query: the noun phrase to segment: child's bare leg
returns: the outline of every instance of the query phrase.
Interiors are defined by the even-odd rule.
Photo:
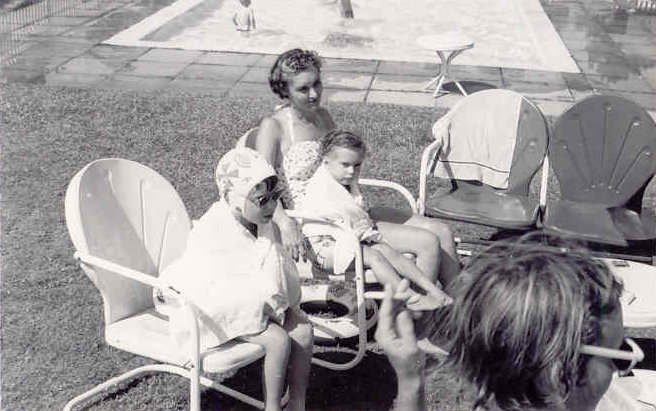
[[[366,268],[370,268],[374,273],[378,282],[384,285],[388,284],[392,285],[395,291],[397,285],[401,280],[401,278],[392,264],[388,261],[386,257],[372,246],[370,245],[362,245],[363,263]]]
[[[383,253],[378,250],[379,243],[372,245],[363,245],[363,260],[365,267],[371,268],[374,272],[379,282],[384,285],[389,283],[395,291],[401,281],[399,273]],[[409,297],[407,301],[407,307],[414,311],[432,310],[442,305],[441,300],[439,301],[431,296],[424,296],[412,290],[409,290]],[[401,258],[406,259],[410,264],[414,264],[405,257],[399,254]],[[421,275],[425,282],[431,282]]]
[[[401,279],[400,275],[395,268],[381,252],[374,248],[380,245],[377,244],[372,245],[362,245],[363,263],[366,268],[370,268],[374,273],[378,281],[383,285],[390,284],[395,290]],[[415,310],[431,310],[443,305],[443,298],[439,298],[423,296],[411,290],[412,295],[408,300],[408,308]],[[333,270],[334,264],[333,265],[334,248],[329,249],[323,249],[321,253],[324,258],[324,263],[323,268],[327,270]],[[422,277],[424,282],[430,284],[440,292],[421,272],[418,276]],[[412,261],[399,254],[401,258],[405,259],[410,264],[414,266],[415,270],[419,271]],[[423,284],[419,283],[420,287]]]
[[[385,243],[378,243],[371,247],[382,254],[396,270],[399,274],[408,279],[426,291],[427,294],[433,298],[435,304],[444,305],[452,302],[451,298],[441,290],[410,260],[404,256],[396,249]]]
[[[436,234],[424,228],[400,224],[385,222],[379,222],[378,228],[387,243],[400,253],[410,253],[416,256],[416,265],[428,279],[435,283],[438,281],[438,273],[440,265],[440,240]]]
[[[264,370],[263,374],[265,411],[281,411],[281,401],[285,378],[287,365],[291,349],[290,339],[286,331],[281,327],[274,323],[269,323],[266,329],[259,334],[239,337],[243,340],[263,346],[266,352],[264,360]]]
[[[313,333],[312,326],[305,315],[296,308],[291,308],[287,310],[283,327],[287,331],[291,341],[291,351],[287,371],[290,394],[289,402],[286,408],[287,411],[305,411],[305,407],[306,393],[311,365],[313,342]]]
[[[439,279],[445,289],[460,272],[460,265],[456,249],[453,233],[447,224],[437,219],[418,215],[413,215],[403,224],[405,225],[423,228],[435,233],[438,237],[440,242],[440,251]]]

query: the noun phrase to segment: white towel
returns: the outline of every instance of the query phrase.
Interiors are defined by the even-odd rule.
[[[375,228],[374,224],[363,207],[363,200],[356,180],[350,187],[350,191],[334,179],[324,167],[320,166],[312,177],[308,180],[304,195],[297,204],[296,209],[317,217],[344,222],[352,227],[360,241],[382,241],[381,235]],[[354,258],[355,253],[344,231],[330,225],[311,222],[305,222],[302,228],[304,235],[309,236],[328,235],[334,238],[336,242],[335,251],[334,269],[335,273],[340,274],[346,270]]]
[[[442,178],[468,180],[476,180],[497,188],[507,188],[515,144],[522,96],[514,91],[494,89],[478,92],[465,98],[435,123],[432,129],[434,138],[442,142],[442,148],[438,156],[434,176]]]

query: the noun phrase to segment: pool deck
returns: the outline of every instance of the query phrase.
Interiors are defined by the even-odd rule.
[[[247,95],[270,96],[267,84],[268,69],[276,56],[264,54],[215,52],[102,45],[103,41],[173,2],[173,0],[110,0],[105,2],[88,0],[66,16],[53,17],[36,25],[14,45],[17,51],[13,59],[2,64],[0,74],[2,83],[17,82],[72,87],[142,90],[173,89],[218,95]],[[470,92],[491,87],[512,89],[530,98],[548,115],[558,115],[573,103],[590,94],[616,94],[633,100],[656,116],[656,16],[614,10],[612,0],[557,0],[543,3],[543,8],[581,71],[577,74],[492,67],[455,65],[452,70]],[[436,98],[422,88],[436,73],[436,64],[370,60],[336,59],[327,58],[324,67],[324,98],[328,101],[393,104],[432,107],[450,107],[463,96],[455,93]]]

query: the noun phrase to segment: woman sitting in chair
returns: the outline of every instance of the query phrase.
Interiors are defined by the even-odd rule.
[[[161,278],[193,302],[200,312],[201,324],[201,349],[208,349],[235,338],[262,345],[266,352],[264,363],[265,405],[267,411],[279,410],[286,375],[291,399],[286,410],[305,411],[305,397],[309,374],[313,340],[312,328],[300,307],[300,283],[293,261],[282,253],[279,230],[271,220],[280,195],[275,172],[263,157],[251,149],[243,148],[229,151],[220,161],[215,174],[221,198],[195,224],[189,235],[187,247],[184,256],[164,271]],[[183,346],[188,340],[186,319],[180,310],[171,310],[170,320],[173,333]]]
[[[436,323],[437,335],[450,350],[446,362],[455,372],[473,385],[475,393],[474,411],[582,411],[628,409],[611,401],[611,396],[603,397],[606,392],[621,390],[617,384],[611,384],[612,377],[619,367],[629,369],[644,356],[632,340],[626,339],[633,352],[618,351],[624,338],[619,297],[623,288],[601,261],[592,259],[585,250],[574,249],[564,252],[561,243],[548,244],[527,242],[526,237],[515,243],[499,243],[482,252],[456,281],[452,289],[453,305],[447,308],[446,321]],[[396,411],[426,410],[420,357],[411,319],[407,310],[394,313],[391,290],[386,290],[386,296],[379,315],[379,324],[376,337],[396,370],[399,383]],[[614,360],[632,358],[616,366]]]
[[[319,148],[319,140],[328,132],[336,128],[335,122],[328,111],[320,105],[323,87],[321,77],[321,61],[316,52],[298,49],[292,49],[281,54],[272,67],[269,79],[270,88],[283,102],[272,114],[261,122],[255,148],[273,165],[280,177],[284,190],[280,206],[273,218],[281,230],[283,243],[290,251],[295,259],[305,259],[308,248],[295,221],[284,214],[283,209],[294,209],[296,200],[303,195],[305,186],[321,163]],[[420,229],[432,234],[434,240],[424,246],[417,246],[417,265],[434,280],[439,279],[443,285],[447,284],[460,272],[452,234],[448,226],[436,220],[416,215],[405,215],[396,209],[393,218],[397,223],[403,223],[409,231]],[[378,225],[384,225],[377,216],[372,216]],[[437,242],[440,250],[435,251]]]

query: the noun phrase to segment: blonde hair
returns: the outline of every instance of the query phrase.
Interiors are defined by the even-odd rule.
[[[445,333],[450,349],[447,364],[477,388],[477,394],[474,409],[485,407],[492,399],[502,410],[515,411],[564,404],[573,386],[579,382],[584,373],[588,357],[579,355],[581,344],[594,344],[600,337],[601,329],[599,317],[617,309],[622,288],[602,261],[592,259],[586,250],[559,238],[528,234],[513,242],[500,242],[491,246],[475,257],[453,286],[452,293],[454,303],[439,331]]]

